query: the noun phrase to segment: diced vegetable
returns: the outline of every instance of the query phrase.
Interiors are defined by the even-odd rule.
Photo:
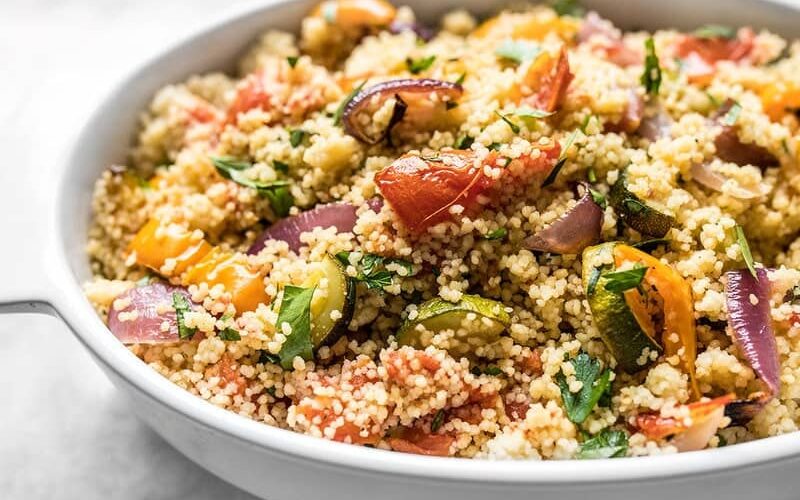
[[[688,34],[682,36],[675,48],[675,53],[683,62],[682,69],[687,75],[690,82],[702,85],[709,84],[716,70],[716,63],[725,60],[737,62],[747,58],[750,54],[754,46],[755,35],[751,28],[741,28],[734,39],[720,36],[712,37],[704,35],[700,36]]]
[[[759,94],[761,99],[764,112],[774,121],[779,121],[788,113],[796,113],[800,106],[800,86],[784,79],[780,79],[772,83],[767,84],[761,89]]]
[[[450,455],[450,447],[455,440],[453,436],[443,434],[429,433],[417,428],[412,428],[402,427],[395,430],[386,441],[393,450],[401,452],[430,456],[438,456],[445,457]]]
[[[661,238],[665,236],[671,227],[675,226],[675,218],[646,204],[637,196],[627,189],[627,170],[623,170],[620,174],[618,179],[612,187],[609,194],[609,202],[624,223],[642,234],[656,238]]]
[[[585,248],[599,242],[603,219],[603,210],[593,198],[591,190],[588,185],[583,184],[584,193],[576,205],[560,218],[544,229],[537,233],[526,238],[524,244],[528,249],[561,254],[578,254]]]
[[[658,110],[654,115],[643,117],[636,133],[640,136],[651,141],[655,141],[661,138],[669,137],[671,133],[671,129],[673,121],[669,114],[662,110]]]
[[[389,26],[389,31],[392,33],[397,34],[408,31],[415,33],[418,38],[427,42],[434,38],[435,34],[434,30],[417,22],[406,22],[395,19]]]
[[[173,306],[174,293],[184,297],[186,301],[190,303],[190,297],[187,291],[183,288],[156,282],[128,290],[117,297],[114,302],[118,302],[126,305],[119,310],[112,305],[109,311],[107,324],[110,331],[122,342],[128,344],[148,344],[176,342],[180,340],[178,323],[175,310]]]
[[[770,283],[767,270],[763,268],[756,268],[756,278],[747,270],[742,269],[726,272],[727,283],[725,289],[726,302],[728,313],[728,322],[734,337],[742,353],[763,382],[767,385],[772,395],[778,395],[780,391],[780,366],[776,341],[771,319],[770,292]]]
[[[509,39],[532,40],[542,40],[552,33],[557,35],[566,42],[573,40],[578,30],[578,20],[565,17],[532,15],[525,13],[511,13],[505,12],[484,22],[470,35],[477,38],[504,40]]]
[[[770,392],[757,392],[749,395],[746,399],[741,399],[733,401],[726,405],[725,410],[725,415],[731,419],[731,425],[736,426],[745,426],[776,396]]]
[[[313,265],[308,277],[302,286],[306,288],[317,288],[318,290],[311,302],[310,308],[311,320],[311,340],[315,350],[323,345],[331,345],[344,334],[353,314],[356,296],[356,288],[352,279],[346,275],[344,266],[336,258],[326,255],[322,261]],[[326,286],[322,288],[323,281]]]
[[[676,435],[672,442],[680,451],[693,451],[705,448],[718,429],[724,414],[726,405],[732,402],[734,398],[731,393],[708,401],[696,402],[684,406],[688,418],[664,417],[657,413],[649,413],[641,414],[636,417],[635,424],[638,429],[649,438],[656,440]]]
[[[717,192],[726,193],[735,198],[744,200],[748,200],[764,196],[767,192],[766,188],[760,185],[756,188],[746,188],[742,187],[737,184],[731,186],[728,179],[720,173],[714,170],[712,163],[708,162],[692,164],[691,171],[692,179],[704,186]]]
[[[323,17],[328,23],[336,25],[346,30],[352,30],[362,28],[375,28],[389,26],[396,16],[396,9],[388,2],[384,0],[328,0],[317,5],[310,15],[314,17]]]
[[[203,238],[200,232],[190,232],[176,224],[162,225],[157,219],[151,219],[137,233],[128,248],[128,252],[135,252],[136,263],[145,266],[166,277],[178,276],[202,259],[213,248]],[[165,266],[169,260],[169,265]]]
[[[556,57],[548,52],[542,52],[530,65],[522,80],[522,86],[517,100],[524,104],[543,111],[550,112],[556,111],[563,101],[570,83],[574,77],[570,70],[566,48],[563,46]],[[525,89],[530,89],[532,93],[528,93]]]
[[[501,334],[510,324],[510,318],[501,303],[478,296],[464,294],[456,304],[439,298],[432,299],[418,306],[415,316],[406,320],[396,335],[398,344],[410,346],[421,349],[431,345],[432,336],[445,330],[451,330],[456,335],[448,340],[448,351],[454,356],[458,357],[472,354],[476,347],[489,344],[497,340]]]

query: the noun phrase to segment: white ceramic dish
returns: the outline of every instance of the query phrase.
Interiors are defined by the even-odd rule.
[[[656,499],[765,498],[797,498],[794,488],[800,463],[800,435],[792,434],[715,450],[651,458],[556,462],[493,462],[423,457],[334,443],[266,426],[215,407],[173,385],[132,355],[111,335],[84,298],[79,285],[89,276],[84,247],[90,213],[91,188],[99,173],[111,163],[123,161],[141,111],[158,88],[197,72],[227,68],[260,31],[270,27],[295,30],[314,0],[256,2],[244,10],[218,22],[160,54],[135,71],[100,102],[63,164],[40,170],[0,169],[0,233],[6,243],[0,250],[0,312],[43,312],[58,315],[67,323],[120,390],[127,394],[135,411],[172,445],[214,474],[254,494],[276,500],[324,498],[353,500],[458,498],[464,500],[554,498],[566,500],[590,497],[596,500],[644,497]],[[765,27],[791,38],[799,34],[800,8],[788,0],[742,0],[649,2],[642,0],[586,0],[585,4],[626,27],[666,27],[691,28],[708,22]],[[402,0],[429,22],[456,5],[482,13],[498,5],[485,0]]]

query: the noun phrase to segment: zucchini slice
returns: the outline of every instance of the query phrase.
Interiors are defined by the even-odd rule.
[[[472,355],[477,347],[487,345],[499,339],[500,335],[510,324],[511,320],[502,303],[474,295],[465,295],[458,302],[454,303],[438,298],[431,299],[420,305],[417,310],[417,315],[412,319],[406,320],[396,335],[397,342],[401,345],[407,345],[420,349],[432,345],[445,349],[452,355],[456,357]],[[443,337],[438,334],[446,331],[453,333]]]
[[[322,261],[315,264],[308,277],[302,286],[306,288],[313,287],[318,287],[310,306],[311,322],[311,335],[314,348],[335,343],[346,331],[353,314],[356,295],[356,287],[354,281],[346,273],[344,266],[334,257],[327,255]]]
[[[637,196],[629,191],[627,187],[627,168],[620,173],[618,179],[612,187],[609,193],[609,201],[616,213],[625,224],[642,234],[657,238],[663,238],[676,222],[673,216],[666,214],[647,205]]]
[[[643,352],[662,352],[661,346],[646,332],[646,328],[652,330],[652,325],[641,325],[648,320],[640,313],[631,308],[623,293],[614,292],[606,289],[607,281],[604,276],[615,271],[614,249],[616,241],[586,248],[583,253],[582,278],[593,319],[602,339],[616,360],[619,367],[627,373],[635,373],[647,367],[652,361],[649,356],[643,356]]]

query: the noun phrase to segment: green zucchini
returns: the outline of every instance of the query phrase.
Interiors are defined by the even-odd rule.
[[[627,187],[627,168],[620,173],[618,179],[612,187],[609,193],[609,202],[619,217],[626,225],[643,234],[656,238],[663,238],[676,222],[674,217],[653,208],[644,203],[639,197],[629,191]]]
[[[312,343],[315,349],[325,345],[330,345],[334,343],[345,333],[353,315],[356,296],[356,286],[354,280],[347,275],[344,266],[334,257],[326,255],[324,259],[314,265],[303,285],[304,288],[326,286],[324,293],[316,292],[310,306]]]

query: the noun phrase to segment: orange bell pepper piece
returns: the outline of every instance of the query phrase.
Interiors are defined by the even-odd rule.
[[[187,271],[182,279],[184,285],[207,283],[209,287],[221,284],[231,295],[231,301],[239,312],[255,310],[259,304],[271,302],[264,289],[263,274],[251,271],[248,266],[244,254],[226,252],[215,246],[205,257]]]
[[[800,109],[800,87],[791,82],[778,81],[765,86],[760,92],[760,96],[764,112],[774,121],[778,121],[787,113]]]
[[[135,236],[128,248],[128,252],[135,252],[137,264],[145,266],[166,277],[177,276],[202,259],[212,248],[205,240],[175,224],[161,225],[157,219],[150,219]],[[165,268],[168,260],[175,264]]]
[[[540,41],[551,33],[555,33],[558,37],[567,42],[574,40],[579,28],[579,21],[567,18],[563,18],[553,14],[535,13],[503,13],[484,22],[473,31],[472,36],[479,38],[507,38]]]
[[[694,318],[692,293],[688,283],[672,268],[646,253],[632,247],[622,244],[614,246],[614,256],[617,269],[626,263],[639,263],[648,268],[643,280],[656,289],[663,300],[664,323],[661,335],[661,342],[667,356],[678,356],[684,370],[689,376],[691,388],[696,398],[700,398],[700,392],[696,381],[695,364],[697,349],[697,342]],[[639,323],[648,335],[655,339],[654,327],[644,305],[644,298],[636,288],[625,292],[625,299]]]
[[[570,70],[566,48],[563,45],[557,57],[547,52],[541,53],[530,65],[521,82],[523,89],[517,90],[516,95],[512,95],[515,101],[520,101],[536,109],[551,112],[556,111],[564,99],[568,87],[574,76]]]
[[[394,20],[396,13],[395,7],[385,0],[328,0],[317,5],[311,12],[311,17],[323,17],[329,22],[345,29],[350,29],[362,27],[372,27],[387,26]]]

